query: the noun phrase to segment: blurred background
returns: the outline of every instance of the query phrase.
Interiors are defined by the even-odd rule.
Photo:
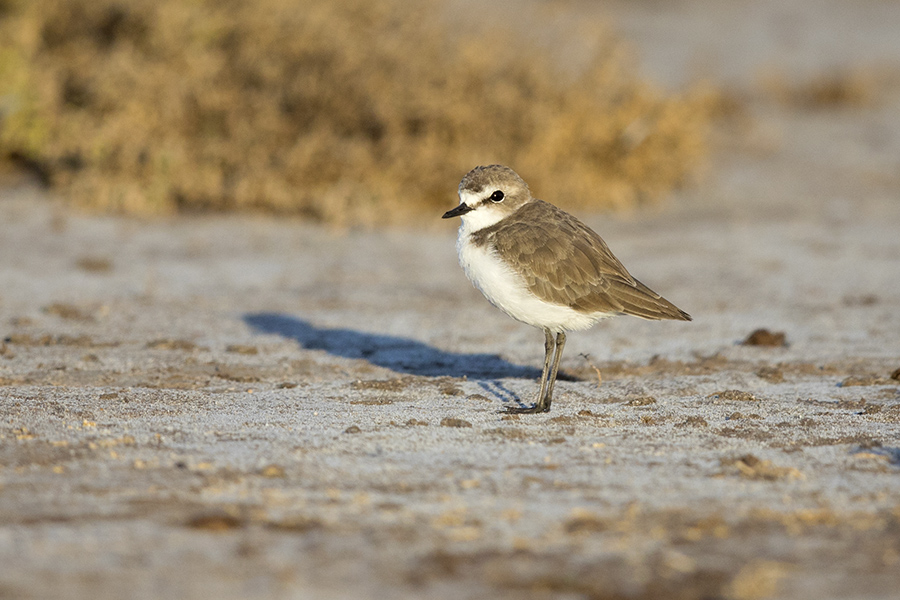
[[[584,19],[594,6],[561,2],[498,3],[486,8],[475,2],[331,0],[0,0],[0,159],[6,174],[29,172],[71,204],[91,211],[153,215],[205,211],[258,211],[299,216],[328,224],[371,225],[417,221],[452,204],[456,183],[473,165],[498,162],[513,165],[533,186],[568,207],[621,208],[652,202],[691,179],[706,154],[709,119],[722,108],[722,97],[708,85],[681,85],[665,92],[641,74],[635,55],[597,15]]]

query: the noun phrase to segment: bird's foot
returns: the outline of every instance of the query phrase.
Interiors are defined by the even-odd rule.
[[[523,407],[515,406],[505,407],[504,412],[507,414],[532,414],[546,412],[550,412],[550,403],[543,404],[541,403],[537,403],[530,407]]]

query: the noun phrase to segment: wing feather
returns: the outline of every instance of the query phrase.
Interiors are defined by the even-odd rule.
[[[513,214],[494,225],[478,232],[476,242],[492,244],[501,257],[523,278],[529,290],[543,300],[588,313],[628,314],[652,320],[665,319],[690,320],[690,316],[634,278],[613,254],[600,236],[576,218],[546,202],[535,200],[524,205]]]

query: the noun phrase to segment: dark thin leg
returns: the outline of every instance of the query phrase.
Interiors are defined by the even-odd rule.
[[[566,341],[566,337],[564,332],[559,332],[556,337],[556,350],[553,365],[548,384],[545,400],[543,403],[545,412],[549,412],[551,403],[553,390],[557,378],[559,365]]]
[[[541,400],[544,396],[546,392],[548,384],[548,375],[550,372],[551,358],[554,347],[554,342],[552,333],[547,329],[545,329],[545,357],[541,381],[540,390],[537,399],[536,404],[540,404]]]
[[[548,329],[544,329],[545,335],[545,357],[539,393],[535,404],[531,407],[506,407],[506,413],[523,414],[541,412],[546,412],[549,408],[549,404],[544,408],[544,399],[548,394],[548,390],[552,387],[552,382],[548,388],[548,382],[550,371],[552,354],[554,350],[554,342],[553,335]]]

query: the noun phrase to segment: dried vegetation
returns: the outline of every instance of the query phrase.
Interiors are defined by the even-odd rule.
[[[601,26],[585,26],[594,54],[583,69],[559,70],[563,61],[512,32],[494,29],[465,41],[450,36],[444,13],[431,3],[306,0],[215,1],[211,0],[0,0],[0,157],[31,169],[72,203],[90,210],[159,215],[189,211],[254,210],[297,215],[328,223],[373,224],[411,220],[451,205],[457,180],[473,165],[501,161],[515,167],[538,192],[571,207],[624,207],[654,200],[689,178],[704,153],[704,129],[711,111],[709,95],[700,90],[669,97],[638,77],[624,47]]]

